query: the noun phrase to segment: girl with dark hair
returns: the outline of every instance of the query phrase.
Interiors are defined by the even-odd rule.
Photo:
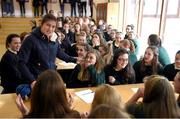
[[[146,76],[148,76],[154,74],[162,74],[163,68],[161,64],[159,63],[158,58],[158,48],[155,46],[149,46],[148,48],[147,46],[144,56],[145,57],[141,60],[136,62],[133,66],[133,67],[135,71],[136,77],[136,83],[141,83],[143,82],[143,78]]]
[[[106,78],[106,82],[113,85],[126,84],[131,83],[135,83],[135,74],[133,69],[129,61],[129,54],[127,50],[122,48],[121,48],[117,50],[114,55],[111,65],[107,66],[105,69]]]
[[[65,53],[63,51],[60,46],[57,33],[55,33],[56,26],[57,24],[57,20],[55,16],[51,14],[47,14],[42,19],[40,27],[37,27],[26,39],[23,43],[19,53],[19,68],[24,79],[33,87],[39,74],[48,69],[50,69],[55,70],[56,68],[55,61],[56,57],[67,62],[75,62],[78,60],[75,58],[71,57]]]
[[[0,69],[1,81],[1,85],[2,85],[4,89],[2,93],[15,93],[16,89],[17,86],[22,83],[23,80],[20,72],[18,68],[18,64],[19,60],[18,53],[21,46],[21,40],[19,35],[15,34],[9,34],[6,39],[6,46],[7,50],[3,56],[2,56],[0,64]]]
[[[70,99],[71,97],[68,97],[67,95],[66,89],[63,81],[61,77],[56,71],[51,70],[47,70],[40,74],[34,87],[32,92],[30,106],[31,107],[29,111],[27,107],[26,107],[20,95],[18,95],[16,99],[16,103],[19,109],[22,113],[25,118],[62,118],[69,117],[80,118],[80,114],[77,111],[73,110],[70,108],[72,99]],[[68,102],[68,98],[69,98],[69,100]]]
[[[169,79],[167,80],[173,81],[174,78],[177,72],[180,71],[180,50],[176,53],[175,58],[175,62],[171,64],[165,66],[163,71],[163,75]]]
[[[158,58],[159,62],[163,65],[161,66],[165,66],[169,64],[170,64],[170,59],[168,54],[165,48],[163,47],[162,46],[162,42],[159,36],[155,34],[151,34],[148,39],[148,45],[151,46],[156,46],[157,47],[159,52]]]

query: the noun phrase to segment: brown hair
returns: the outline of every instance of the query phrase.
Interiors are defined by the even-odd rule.
[[[93,49],[93,50],[88,51],[86,55],[87,58],[88,54],[91,54],[89,53],[95,54],[96,58],[95,68],[96,68],[97,73],[100,73],[104,68],[104,63],[100,54],[98,51]],[[81,66],[81,69],[79,73],[78,74],[78,79],[81,80],[86,80],[84,79],[88,80],[90,80],[86,78],[89,78],[87,76],[88,74],[86,73],[88,73],[86,68],[85,70],[83,66]]]
[[[47,22],[49,21],[53,21],[57,22],[57,19],[54,15],[50,14],[46,14],[43,18],[41,24],[42,25]]]
[[[145,106],[145,113],[147,114],[147,118],[148,117],[154,118],[152,117],[161,118],[175,118],[180,117],[180,111],[176,101],[173,89],[167,78],[163,77],[165,76],[156,75],[152,75],[150,76],[145,78],[146,82],[145,83],[145,88],[143,102]]]
[[[157,47],[155,46],[150,46],[146,48],[146,50],[149,49],[151,49],[153,53],[154,57],[153,55],[152,64],[152,74],[157,74],[158,66],[158,64],[160,64],[158,60],[158,58],[159,52]],[[145,71],[145,62],[144,58],[143,58],[140,69],[142,73],[143,72]]]
[[[31,99],[31,108],[29,113],[27,116],[27,117],[52,118],[60,117],[64,117],[68,114],[74,113],[74,111],[70,109],[70,106],[67,100],[66,91],[64,84],[64,83],[61,77],[56,71],[51,70],[47,70],[40,74],[34,87],[32,92]]]

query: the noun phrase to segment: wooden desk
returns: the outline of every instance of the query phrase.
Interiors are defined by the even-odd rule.
[[[16,94],[6,94],[4,95],[0,95],[0,118],[21,117],[21,113],[20,112],[16,106],[15,102]],[[132,84],[130,85],[122,85],[114,86],[119,92],[122,98],[122,101],[125,102],[131,97],[134,93],[131,88],[137,88],[145,86],[142,84]],[[91,105],[86,103],[79,98],[78,96],[74,95],[74,101],[73,105],[74,109],[80,112],[89,111]],[[95,90],[96,88],[94,87],[90,87],[92,88],[83,88],[71,89],[67,89],[68,92],[72,92],[72,93],[83,90],[88,89]],[[25,104],[29,107],[30,102],[25,102]]]
[[[74,69],[74,67],[78,64],[72,63],[67,63],[57,58],[56,59],[55,63],[57,67],[57,70],[61,70]]]

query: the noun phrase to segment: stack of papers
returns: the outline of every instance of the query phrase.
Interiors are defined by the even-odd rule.
[[[89,104],[92,103],[92,102],[94,98],[94,94],[95,94],[92,90],[88,89],[86,90],[75,92],[75,94],[79,97],[85,102]]]
[[[138,90],[138,88],[131,88],[134,93],[135,91],[135,94]]]

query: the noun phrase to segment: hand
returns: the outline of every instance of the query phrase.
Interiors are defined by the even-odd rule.
[[[113,76],[109,76],[109,82],[113,84],[116,80]]]
[[[32,90],[36,82],[36,80],[34,80],[31,84],[31,88]]]
[[[74,99],[71,93],[69,92],[67,92],[67,98],[70,108],[72,108],[74,100]]]
[[[77,61],[77,64],[80,64],[85,60],[81,57],[76,57]]]
[[[18,96],[16,98],[16,104],[19,110],[21,111],[22,115],[27,115],[29,112],[29,110],[24,103],[22,99],[20,94],[18,94]]]
[[[139,88],[137,92],[136,91],[136,95],[140,98],[140,97],[144,97],[144,88]]]

